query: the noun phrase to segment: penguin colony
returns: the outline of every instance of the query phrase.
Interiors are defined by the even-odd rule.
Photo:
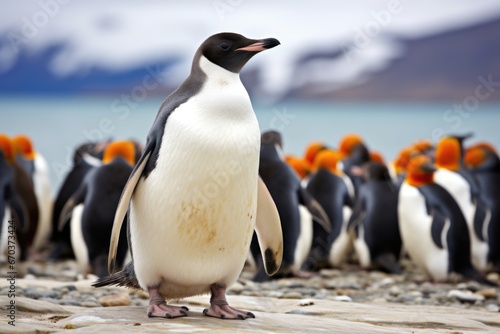
[[[285,155],[282,135],[276,131],[260,132],[248,95],[239,79],[240,69],[257,53],[280,45],[276,39],[251,40],[237,34],[223,33],[209,37],[196,52],[190,76],[161,106],[144,146],[133,140],[108,140],[96,143],[84,143],[75,149],[72,168],[53,199],[48,164],[29,137],[0,135],[0,260],[6,262],[9,219],[16,222],[17,260],[48,258],[54,260],[75,258],[81,273],[98,275],[95,286],[117,285],[143,289],[150,293],[149,317],[173,318],[187,315],[188,308],[166,304],[167,300],[211,292],[210,307],[203,311],[205,315],[225,319],[245,319],[255,315],[228,305],[225,289],[236,281],[246,262],[255,271],[255,281],[291,276],[309,278],[319,269],[357,262],[363,268],[401,274],[400,259],[405,255],[433,281],[445,281],[452,271],[484,284],[493,284],[485,278],[485,272],[500,271],[500,159],[495,147],[484,142],[466,146],[467,136],[445,136],[435,143],[423,139],[403,148],[394,161],[386,162],[378,152],[371,151],[359,135],[345,135],[336,148],[322,142],[310,142],[302,156]],[[225,184],[214,193],[207,193],[204,188],[215,175]]]

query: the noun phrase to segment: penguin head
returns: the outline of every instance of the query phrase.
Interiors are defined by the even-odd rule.
[[[328,148],[327,147],[323,142],[318,141],[314,141],[309,144],[306,149],[304,153],[304,160],[308,162],[309,164],[313,165],[316,157],[319,152]]]
[[[124,160],[131,165],[135,165],[135,147],[133,142],[127,141],[114,141],[109,144],[104,151],[103,158],[103,164],[107,164],[111,162],[116,158],[120,158]]]
[[[298,157],[294,156],[287,155],[286,157],[285,155],[285,160],[299,176],[302,180],[303,179],[308,176],[311,172],[312,168],[311,164],[307,161]]]
[[[459,140],[455,137],[443,137],[437,145],[435,155],[435,163],[438,168],[444,168],[453,171],[458,171],[460,167],[461,157],[461,144]]]
[[[341,159],[341,153],[328,149],[324,149],[317,154],[314,163],[314,170],[324,169],[336,174],[340,173],[337,168],[338,163]]]
[[[261,136],[261,145],[264,146],[270,145],[274,146],[277,145],[281,148],[283,148],[283,143],[281,134],[277,131],[273,130],[268,130],[270,131],[263,132]]]
[[[387,166],[383,162],[371,161],[366,163],[361,167],[353,166],[351,169],[351,174],[358,176],[362,176],[366,181],[387,181],[392,182]]]
[[[353,134],[348,134],[342,138],[339,145],[339,149],[340,153],[344,156],[349,156],[353,152],[354,148],[360,145],[365,145],[363,144],[363,140],[359,135]]]
[[[260,52],[275,47],[281,43],[275,38],[269,38],[260,40],[250,39],[238,34],[225,32],[217,34],[211,36],[203,42],[196,53],[194,61],[199,61],[199,59],[202,55],[215,64],[233,73],[239,73],[243,66],[256,54]]]
[[[427,154],[433,151],[434,149],[434,147],[431,141],[425,139],[421,139],[414,142],[412,146],[414,151],[421,152],[419,153]]]
[[[494,147],[488,143],[479,143],[470,147],[466,151],[464,157],[464,162],[466,166],[470,169],[479,171],[480,170],[500,170],[500,159]]]
[[[431,158],[425,155],[420,154],[410,158],[410,160],[407,166],[407,172],[405,182],[415,187],[420,187],[429,184],[433,183],[433,178],[436,168],[433,166]]]
[[[13,147],[11,139],[7,136],[3,134],[0,134],[0,153],[5,159],[9,164],[13,163],[15,154],[14,153],[14,147]]]
[[[370,161],[384,164],[385,163],[382,154],[376,151],[371,151],[370,154]]]
[[[12,143],[14,147],[15,153],[21,155],[24,159],[29,160],[33,160],[35,157],[35,152],[31,141],[27,136],[23,135],[18,135],[12,139]]]

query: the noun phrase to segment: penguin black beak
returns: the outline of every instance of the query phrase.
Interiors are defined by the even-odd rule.
[[[421,170],[426,173],[434,173],[437,169],[430,163],[425,163],[427,164],[422,164],[420,167]]]
[[[259,52],[272,48],[278,45],[280,45],[280,43],[277,39],[273,38],[269,38],[261,40],[260,40],[247,46],[240,48],[239,48],[234,51],[242,51]]]

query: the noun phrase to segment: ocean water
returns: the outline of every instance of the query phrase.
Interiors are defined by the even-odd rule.
[[[462,114],[454,108],[454,102],[446,103],[353,103],[331,103],[311,101],[291,101],[253,105],[262,130],[273,129],[279,130],[283,135],[285,152],[300,155],[310,141],[321,140],[335,148],[343,136],[349,133],[357,133],[363,137],[370,149],[381,152],[387,162],[393,160],[400,149],[418,139],[426,138],[435,141],[445,134],[457,134],[474,133],[474,137],[466,142],[487,141],[500,148],[500,104],[481,104],[469,111],[464,107]],[[162,101],[158,98],[147,99],[141,102],[125,101],[115,97],[81,97],[48,98],[40,97],[0,97],[0,132],[10,135],[23,133],[31,137],[37,151],[43,154],[51,168],[54,191],[57,190],[71,165],[71,158],[75,147],[83,142],[110,137],[117,139],[134,138],[144,143],[147,134]]]

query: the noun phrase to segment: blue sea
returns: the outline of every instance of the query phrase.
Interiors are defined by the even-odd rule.
[[[362,136],[370,149],[380,151],[387,161],[394,159],[400,149],[418,139],[426,138],[435,141],[445,134],[463,134],[472,132],[475,136],[467,142],[488,141],[500,148],[500,104],[492,104],[480,103],[469,111],[463,107],[461,112],[453,106],[462,102],[438,103],[383,103],[379,102],[333,103],[310,101],[295,101],[291,100],[275,103],[258,103],[253,105],[262,130],[273,129],[279,130],[283,135],[285,152],[301,155],[309,141],[320,140],[334,147],[338,146],[339,140],[348,133],[356,133]],[[31,137],[37,150],[46,158],[51,168],[55,192],[57,190],[71,165],[71,158],[75,147],[86,141],[112,137],[116,139],[134,138],[144,143],[149,129],[162,102],[160,98],[147,99],[141,102],[125,102],[119,98],[111,97],[49,97],[0,97],[0,132],[12,135],[23,133]]]

